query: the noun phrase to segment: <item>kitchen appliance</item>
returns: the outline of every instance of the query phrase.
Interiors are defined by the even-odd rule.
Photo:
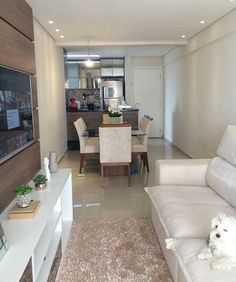
[[[102,80],[101,83],[100,92],[100,96],[102,107],[100,108],[105,109],[106,109],[109,104],[110,101],[112,100],[116,100],[120,105],[123,100],[123,93],[124,81],[123,79],[119,79],[115,80],[113,79],[111,80]]]

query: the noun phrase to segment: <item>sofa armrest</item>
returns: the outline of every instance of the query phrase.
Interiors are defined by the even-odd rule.
[[[206,179],[205,174],[206,176],[206,170],[208,166],[210,159],[174,159],[170,160],[157,160],[156,163],[155,179],[156,185],[176,185],[203,186],[207,186]]]

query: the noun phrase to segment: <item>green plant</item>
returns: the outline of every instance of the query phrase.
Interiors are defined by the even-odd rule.
[[[31,186],[26,184],[22,184],[22,185],[17,186],[15,191],[17,195],[24,195],[28,194],[32,192],[32,188]]]
[[[47,179],[45,175],[40,174],[38,175],[34,178],[33,179],[34,183],[38,185],[39,184],[43,184],[47,182]]]

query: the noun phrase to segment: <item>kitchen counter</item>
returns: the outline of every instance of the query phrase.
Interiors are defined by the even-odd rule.
[[[72,111],[67,111],[67,136],[68,148],[71,149],[78,149],[78,136],[75,128],[73,123],[79,118],[82,117],[84,120],[86,124],[88,129],[98,129],[100,123],[102,123],[103,117],[103,113],[107,113],[107,111],[101,110],[88,110],[82,109],[84,110]],[[126,110],[122,110],[124,123],[125,122],[127,122],[131,124],[132,128],[137,128],[138,126],[138,109],[124,109]]]
[[[84,109],[80,109],[76,111],[67,110],[68,113],[72,113],[85,112],[99,112],[106,113],[109,111],[101,110],[94,110]],[[139,111],[139,109],[132,108],[128,109],[129,108],[121,110],[122,112]]]

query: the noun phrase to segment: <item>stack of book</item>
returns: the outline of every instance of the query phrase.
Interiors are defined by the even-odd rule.
[[[16,204],[11,208],[8,215],[9,219],[25,219],[34,217],[39,207],[40,203],[40,201],[36,201],[32,200],[29,206],[24,208],[18,207],[18,205]]]

